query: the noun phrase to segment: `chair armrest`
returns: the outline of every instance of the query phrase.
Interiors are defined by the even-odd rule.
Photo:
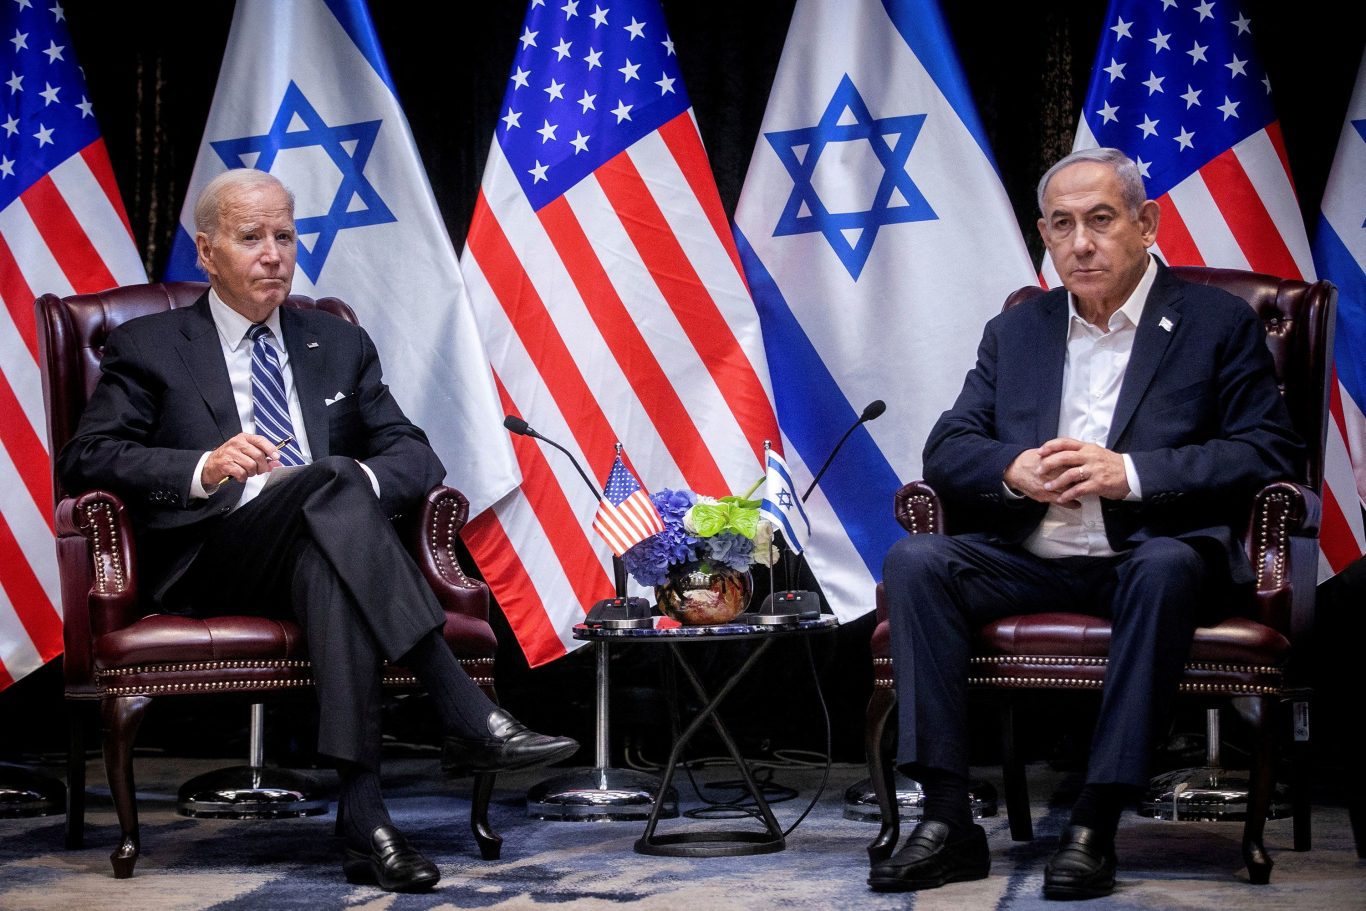
[[[1256,578],[1256,612],[1254,618],[1286,635],[1294,645],[1294,655],[1308,656],[1319,561],[1319,544],[1321,500],[1310,488],[1292,482],[1278,482],[1265,486],[1254,496],[1246,547]]]
[[[93,490],[73,498],[64,498],[57,506],[55,519],[58,562],[61,585],[65,655],[64,670],[68,689],[80,690],[93,685],[92,644],[100,635],[129,625],[139,617],[132,526],[122,501],[109,491]]]
[[[909,483],[900,488],[894,496],[894,513],[897,520],[910,534],[933,533],[943,533],[943,506],[936,492],[926,482],[917,480]]]
[[[421,506],[417,520],[408,528],[407,541],[418,566],[445,611],[487,622],[489,610],[488,588],[482,582],[466,575],[459,562],[457,547],[460,532],[468,518],[469,504],[462,492],[450,487],[438,486],[429,491]]]

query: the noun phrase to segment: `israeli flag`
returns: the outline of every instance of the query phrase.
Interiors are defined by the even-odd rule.
[[[1321,205],[1322,211],[1313,245],[1313,255],[1318,275],[1335,283],[1339,289],[1335,343],[1335,367],[1339,394],[1329,403],[1333,427],[1328,434],[1324,483],[1336,491],[1352,540],[1341,534],[1343,560],[1349,560],[1360,553],[1363,539],[1362,510],[1366,505],[1366,388],[1366,53],[1363,56]]]
[[[973,360],[982,328],[1012,290],[1038,282],[936,3],[912,0],[798,1],[736,216],[737,242],[759,313],[787,462],[795,480],[804,485],[872,399],[887,401],[886,416],[857,428],[806,505],[812,519],[811,566],[833,611],[848,620],[870,609],[884,554],[903,533],[893,516],[893,495],[901,484],[920,477],[923,443],[934,421],[953,401]]]
[[[802,554],[811,534],[811,526],[801,500],[797,494],[788,466],[782,456],[771,449],[766,449],[767,465],[763,497],[759,511],[760,517],[767,520],[782,533],[791,551],[796,554]]]
[[[502,417],[490,368],[471,314],[458,263],[363,0],[243,0],[237,4],[208,122],[187,195],[166,275],[167,280],[204,280],[195,262],[193,204],[207,182],[227,168],[254,167],[275,174],[295,195],[299,251],[293,291],[315,297],[337,296],[351,305],[377,345],[392,391],[410,419],[423,428],[476,515],[514,488],[519,480],[510,444],[499,430]]]

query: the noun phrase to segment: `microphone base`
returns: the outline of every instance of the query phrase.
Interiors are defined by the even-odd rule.
[[[654,616],[649,602],[645,599],[637,597],[617,597],[599,601],[592,606],[585,618],[584,626],[600,628],[647,628],[654,625]]]
[[[819,596],[810,591],[792,590],[775,592],[767,596],[757,610],[745,613],[736,618],[736,622],[753,625],[794,625],[803,620],[818,619],[821,614]]]

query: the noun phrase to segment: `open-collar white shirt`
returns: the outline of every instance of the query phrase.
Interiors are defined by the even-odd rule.
[[[1057,435],[1104,447],[1106,443],[1141,318],[1157,274],[1156,262],[1150,255],[1148,266],[1133,292],[1102,328],[1091,324],[1078,313],[1073,295],[1068,295],[1069,321],[1060,410]],[[1079,509],[1050,505],[1039,526],[1024,542],[1025,549],[1038,556],[1048,558],[1075,556],[1111,556],[1115,554],[1107,539],[1099,495],[1082,496]],[[1141,486],[1131,457],[1121,454],[1130,491],[1125,500],[1141,500]]]

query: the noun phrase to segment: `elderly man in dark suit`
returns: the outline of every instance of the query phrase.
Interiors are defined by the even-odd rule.
[[[996,617],[1068,607],[1112,619],[1110,659],[1084,787],[1045,875],[1044,895],[1056,899],[1098,897],[1114,890],[1114,837],[1120,814],[1147,780],[1150,749],[1166,717],[1202,606],[1254,579],[1234,530],[1243,521],[1252,494],[1267,482],[1296,476],[1303,454],[1277,389],[1261,324],[1246,303],[1223,292],[1180,282],[1149,251],[1157,236],[1159,206],[1146,197],[1137,165],[1116,149],[1076,151],[1049,170],[1039,184],[1039,230],[1064,286],[991,319],[959,398],[931,430],[924,456],[925,477],[948,503],[960,534],[910,536],[891,548],[884,566],[901,729],[897,765],[925,787],[924,816],[897,854],[872,868],[869,883],[877,891],[913,890],[986,877],[991,862],[983,830],[970,821],[966,740],[966,676],[972,631]]]
[[[389,518],[413,507],[446,473],[422,431],[409,422],[383,382],[376,349],[364,330],[323,312],[280,308],[290,292],[297,254],[292,195],[277,179],[259,170],[228,170],[208,184],[195,207],[197,251],[212,288],[191,307],[132,320],[109,335],[101,377],[75,436],[59,455],[59,472],[67,489],[108,488],[123,496],[134,512],[143,575],[156,609],[209,615],[290,610],[305,628],[321,708],[319,750],[338,760],[347,879],[411,892],[435,886],[439,871],[407,843],[385,811],[379,787],[381,662],[400,662],[414,671],[435,698],[449,760],[479,772],[519,768],[564,758],[578,748],[573,740],[535,734],[490,702],[465,673],[440,637],[444,614],[395,534]]]

